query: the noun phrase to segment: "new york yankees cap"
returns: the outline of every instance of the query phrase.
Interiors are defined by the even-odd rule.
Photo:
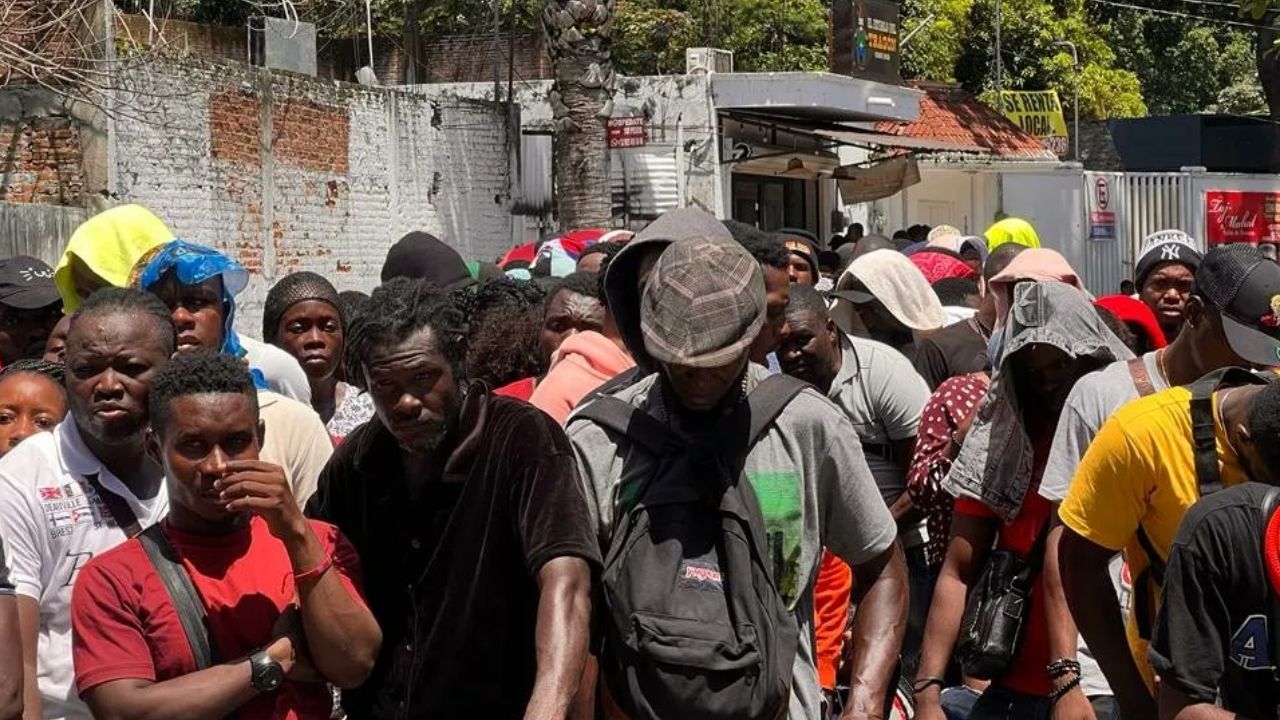
[[[1157,266],[1171,262],[1184,264],[1195,272],[1203,258],[1196,241],[1184,232],[1176,230],[1165,230],[1148,235],[1141,244],[1134,277],[1135,283],[1140,292],[1147,277]]]
[[[1266,259],[1256,247],[1241,243],[1214,247],[1204,257],[1195,275],[1196,294],[1219,311],[1228,344],[1237,356],[1254,365],[1267,367],[1280,366],[1280,265]]]
[[[44,308],[59,303],[61,299],[53,280],[54,272],[51,267],[38,259],[26,255],[0,259],[0,304],[10,307],[23,310]]]

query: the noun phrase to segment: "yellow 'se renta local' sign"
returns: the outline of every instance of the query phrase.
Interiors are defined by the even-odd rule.
[[[1001,93],[1003,101],[1004,115],[1019,126],[1025,132],[1040,139],[1048,149],[1059,155],[1065,155],[1067,150],[1068,133],[1061,104],[1056,91],[1006,91]]]

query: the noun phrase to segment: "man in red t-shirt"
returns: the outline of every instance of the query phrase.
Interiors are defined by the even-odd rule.
[[[358,557],[349,543],[332,525],[303,518],[281,468],[258,460],[262,434],[254,383],[241,360],[225,355],[201,353],[178,356],[154,381],[150,392],[150,451],[163,462],[171,510],[161,526],[203,602],[216,665],[199,670],[183,626],[161,578],[137,537],[91,560],[81,572],[72,599],[73,652],[78,690],[97,717],[223,717],[236,712],[243,719],[329,718],[332,700],[324,681],[347,689],[361,684],[371,670],[381,643],[381,631],[360,595]]]

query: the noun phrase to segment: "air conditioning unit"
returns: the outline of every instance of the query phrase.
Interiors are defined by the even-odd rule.
[[[686,74],[713,73],[733,73],[733,51],[715,48],[686,48]]]
[[[317,71],[316,46],[316,29],[314,24],[267,16],[252,16],[248,22],[249,46],[249,63],[256,66],[289,71],[314,77]]]

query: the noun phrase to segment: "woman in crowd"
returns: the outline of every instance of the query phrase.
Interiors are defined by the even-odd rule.
[[[6,366],[0,373],[0,457],[34,433],[50,431],[63,419],[67,411],[67,401],[64,386],[64,369],[62,365],[41,360],[23,359]]]
[[[335,443],[372,417],[374,410],[372,402],[367,394],[339,380],[338,372],[343,356],[345,323],[338,293],[329,281],[314,272],[298,272],[285,277],[269,291],[265,304],[262,333],[265,341],[286,351],[298,361],[310,381],[312,407],[324,422]]]
[[[240,336],[234,328],[236,306],[235,298],[248,285],[248,271],[232,259],[210,247],[178,239],[149,251],[140,259],[130,275],[130,285],[159,295],[173,311],[179,351],[203,349],[215,350],[241,358],[247,362],[258,386],[310,405],[310,390],[305,375],[296,360],[285,352],[266,343]]]
[[[986,398],[942,487],[957,498],[946,553],[927,623],[921,663],[913,688],[918,702],[917,717],[923,720],[941,720],[944,716],[941,702],[948,666],[958,641],[970,591],[981,591],[979,580],[994,550],[1011,552],[1034,570],[1032,558],[1042,553],[1052,507],[1036,491],[1049,454],[1060,410],[1071,388],[1082,375],[1118,359],[1131,359],[1132,353],[1107,329],[1083,292],[1058,281],[1032,281],[1015,286],[996,367]],[[1056,700],[1078,691],[1080,669],[1074,658],[1049,658],[1049,636],[1060,622],[1075,632],[1071,619],[1046,616],[1042,586],[1038,576],[1034,578],[1028,619],[1012,661],[992,676],[990,686],[975,703],[969,720],[1049,720]]]

